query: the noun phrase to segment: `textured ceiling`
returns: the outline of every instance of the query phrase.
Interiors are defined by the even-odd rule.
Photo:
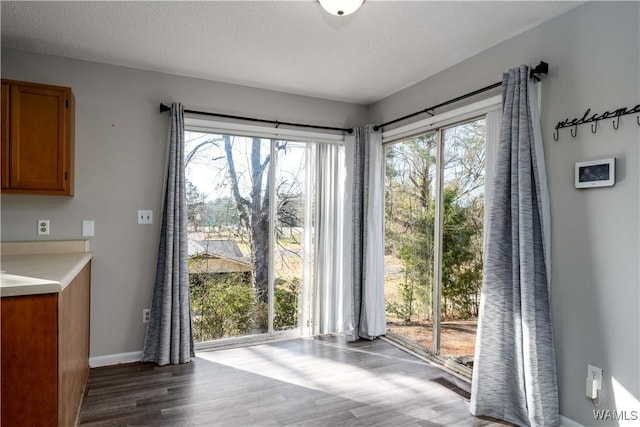
[[[322,98],[369,104],[407,87],[521,32],[577,6],[580,2],[539,2],[517,1],[502,2],[366,1],[360,10],[348,17],[336,17],[324,12],[315,0],[299,1],[132,2],[19,2],[1,1],[1,44],[5,47],[269,89]]]

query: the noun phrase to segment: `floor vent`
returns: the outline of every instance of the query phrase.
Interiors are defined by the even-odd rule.
[[[467,401],[469,401],[471,396],[470,392],[462,388],[455,384],[451,381],[443,377],[439,377],[432,380],[433,381],[451,390],[460,396]]]

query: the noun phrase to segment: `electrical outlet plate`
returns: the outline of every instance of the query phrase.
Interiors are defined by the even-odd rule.
[[[37,234],[40,235],[50,235],[50,220],[46,219],[47,220],[40,220],[39,218],[37,225]]]
[[[594,380],[597,384],[597,388],[600,392],[602,389],[602,369],[591,365],[588,365],[588,371],[587,378],[590,378]]]
[[[153,211],[151,210],[138,210],[138,214],[137,216],[138,220],[138,224],[153,224]]]
[[[148,323],[150,318],[150,309],[143,309],[143,313],[142,317],[143,319],[143,323]]]

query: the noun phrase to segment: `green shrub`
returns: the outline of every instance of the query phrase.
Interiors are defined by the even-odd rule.
[[[253,290],[246,282],[245,278],[241,275],[229,274],[218,280],[210,279],[191,286],[192,319],[195,341],[204,341],[250,333],[253,326],[253,310],[255,303],[255,298]]]
[[[282,284],[275,289],[274,312],[274,328],[278,330],[295,328],[298,324],[298,297],[300,285],[298,278],[293,281]]]
[[[400,302],[395,301],[386,303],[386,311],[406,323],[411,322],[414,312],[416,301],[415,288],[414,283],[405,280],[397,286],[400,294]]]
[[[268,318],[268,307],[267,303],[260,301],[251,285],[251,278],[241,273],[223,273],[218,274],[190,274],[190,292],[194,340],[200,342],[235,336],[267,332]],[[274,329],[279,330],[295,328],[298,324],[298,291],[300,287],[300,280],[296,279],[289,282],[279,282],[275,290],[274,309]]]

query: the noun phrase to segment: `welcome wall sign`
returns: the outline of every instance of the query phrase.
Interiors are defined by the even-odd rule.
[[[595,134],[597,130],[598,121],[610,118],[616,118],[612,122],[613,129],[618,131],[620,117],[625,115],[636,114],[640,114],[640,103],[634,107],[622,107],[612,111],[606,111],[600,114],[598,113],[591,115],[591,108],[587,109],[581,118],[566,119],[557,123],[553,137],[556,142],[559,138],[559,129],[570,127],[573,127],[570,131],[572,137],[577,137],[577,126],[589,123],[592,123],[591,128],[592,133]],[[640,125],[640,115],[637,119],[638,125]]]

